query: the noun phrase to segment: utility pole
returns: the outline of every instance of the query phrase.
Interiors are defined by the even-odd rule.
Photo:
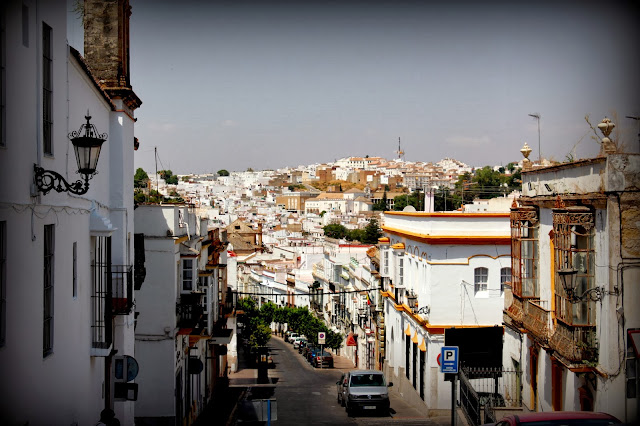
[[[542,157],[541,154],[540,135],[540,114],[538,113],[533,113],[531,114],[527,114],[530,116],[537,119],[538,130],[539,150],[539,165],[542,165],[542,160],[541,162]]]

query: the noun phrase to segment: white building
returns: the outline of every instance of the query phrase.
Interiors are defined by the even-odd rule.
[[[639,420],[640,388],[638,377],[639,361],[640,312],[637,308],[640,297],[639,246],[638,222],[640,201],[637,190],[640,167],[640,154],[609,154],[596,158],[523,171],[523,195],[511,211],[513,266],[512,290],[505,301],[505,344],[503,358],[505,365],[518,366],[523,370],[523,406],[532,411],[564,410],[604,411],[617,417],[625,424],[637,424]],[[574,277],[575,289],[567,292],[562,283],[562,274]]]
[[[134,111],[141,103],[129,85],[128,16],[118,16],[118,10],[128,7],[128,1],[85,1],[83,18],[68,18],[66,1],[5,1],[2,7],[2,138],[0,144],[0,177],[5,184],[0,188],[0,361],[0,414],[3,424],[49,425],[54,424],[95,425],[104,408],[113,409],[122,425],[134,425],[134,403],[125,399],[134,397],[136,384],[115,376],[114,366],[125,356],[134,357],[134,258],[133,197]],[[104,139],[95,175],[87,184],[78,168],[70,136],[88,122],[87,115],[97,131],[91,138]],[[87,47],[67,45],[71,33],[81,34],[83,21]],[[98,40],[108,40],[113,49],[97,50]],[[35,177],[34,164],[44,170],[40,178]],[[115,28],[114,34],[107,32],[106,27]]]
[[[227,373],[226,345],[232,343],[234,323],[232,312],[233,301],[226,289],[226,243],[220,229],[206,229],[207,220],[196,216],[186,206],[170,205],[143,205],[136,208],[135,219],[137,232],[144,234],[145,247],[146,285],[138,292],[136,308],[138,312],[135,347],[137,358],[144,367],[138,376],[139,392],[136,404],[136,424],[156,424],[160,422],[180,423],[198,417],[211,397],[214,388]],[[235,363],[233,351],[229,351],[229,362]]]
[[[399,212],[386,212],[382,228],[388,238],[380,243],[380,273],[383,283],[385,339],[384,352],[386,373],[405,398],[424,404],[430,409],[448,409],[451,404],[450,384],[444,382],[443,375],[438,371],[437,357],[444,342],[445,330],[453,327],[476,328],[493,327],[502,323],[503,290],[511,275],[510,254],[509,215],[505,213],[482,214]]]

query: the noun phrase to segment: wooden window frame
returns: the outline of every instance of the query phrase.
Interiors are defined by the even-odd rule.
[[[554,266],[556,276],[555,283],[555,314],[557,319],[568,325],[577,326],[595,326],[596,302],[588,297],[581,301],[573,301],[568,298],[557,271],[563,268],[576,268],[578,271],[576,279],[578,283],[575,292],[577,296],[582,295],[585,291],[594,287],[596,283],[595,278],[595,213],[587,207],[567,207],[569,208],[553,209]]]
[[[522,206],[524,207],[512,208],[510,217],[511,227],[511,266],[512,276],[511,281],[512,291],[514,295],[522,299],[529,298],[538,299],[540,294],[539,287],[539,214],[537,208],[530,206]]]

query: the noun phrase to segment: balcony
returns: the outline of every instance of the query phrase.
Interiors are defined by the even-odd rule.
[[[524,300],[524,306],[523,326],[532,332],[539,339],[546,343],[549,337],[549,324],[550,312],[541,307],[541,306],[532,300]]]
[[[201,293],[193,293],[189,294],[185,294],[181,295],[180,303],[176,304],[176,323],[179,328],[193,328],[191,329],[201,328],[204,315],[204,310],[201,304]]]
[[[134,288],[133,283],[133,266],[127,265],[112,265],[110,273],[111,277],[111,289],[112,301],[111,306],[113,315],[128,315],[131,311],[133,307],[133,292]]]
[[[510,306],[506,310],[506,312],[510,318],[518,324],[522,324],[524,315],[524,304],[522,299],[514,297]]]
[[[570,326],[558,321],[556,325],[555,331],[550,340],[550,346],[566,359],[573,363],[579,363],[585,361],[589,363],[597,362],[598,352],[595,327],[576,326],[576,327]]]

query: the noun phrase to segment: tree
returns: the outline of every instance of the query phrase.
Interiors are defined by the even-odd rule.
[[[361,241],[366,244],[377,244],[379,238],[383,236],[383,233],[378,223],[377,219],[372,218],[364,229],[364,236]]]
[[[178,184],[178,178],[177,176],[173,174],[171,170],[162,170],[158,172],[161,178],[168,184]]]
[[[220,176],[229,176],[230,174],[226,169],[222,169],[217,172],[217,174]]]
[[[383,194],[383,196],[381,200],[375,203],[374,204],[372,208],[375,211],[386,211],[388,208],[388,204],[387,193],[386,189]]]
[[[146,188],[148,184],[149,179],[148,175],[142,168],[138,168],[135,173],[134,178],[134,187],[137,188]]]
[[[330,224],[323,227],[323,229],[325,236],[336,239],[345,238],[347,234],[347,229],[343,225],[339,224]]]
[[[412,205],[417,211],[421,210],[421,201],[422,197],[421,192],[417,190],[413,192],[414,193],[398,196],[394,198],[394,211],[401,211],[408,205]]]

